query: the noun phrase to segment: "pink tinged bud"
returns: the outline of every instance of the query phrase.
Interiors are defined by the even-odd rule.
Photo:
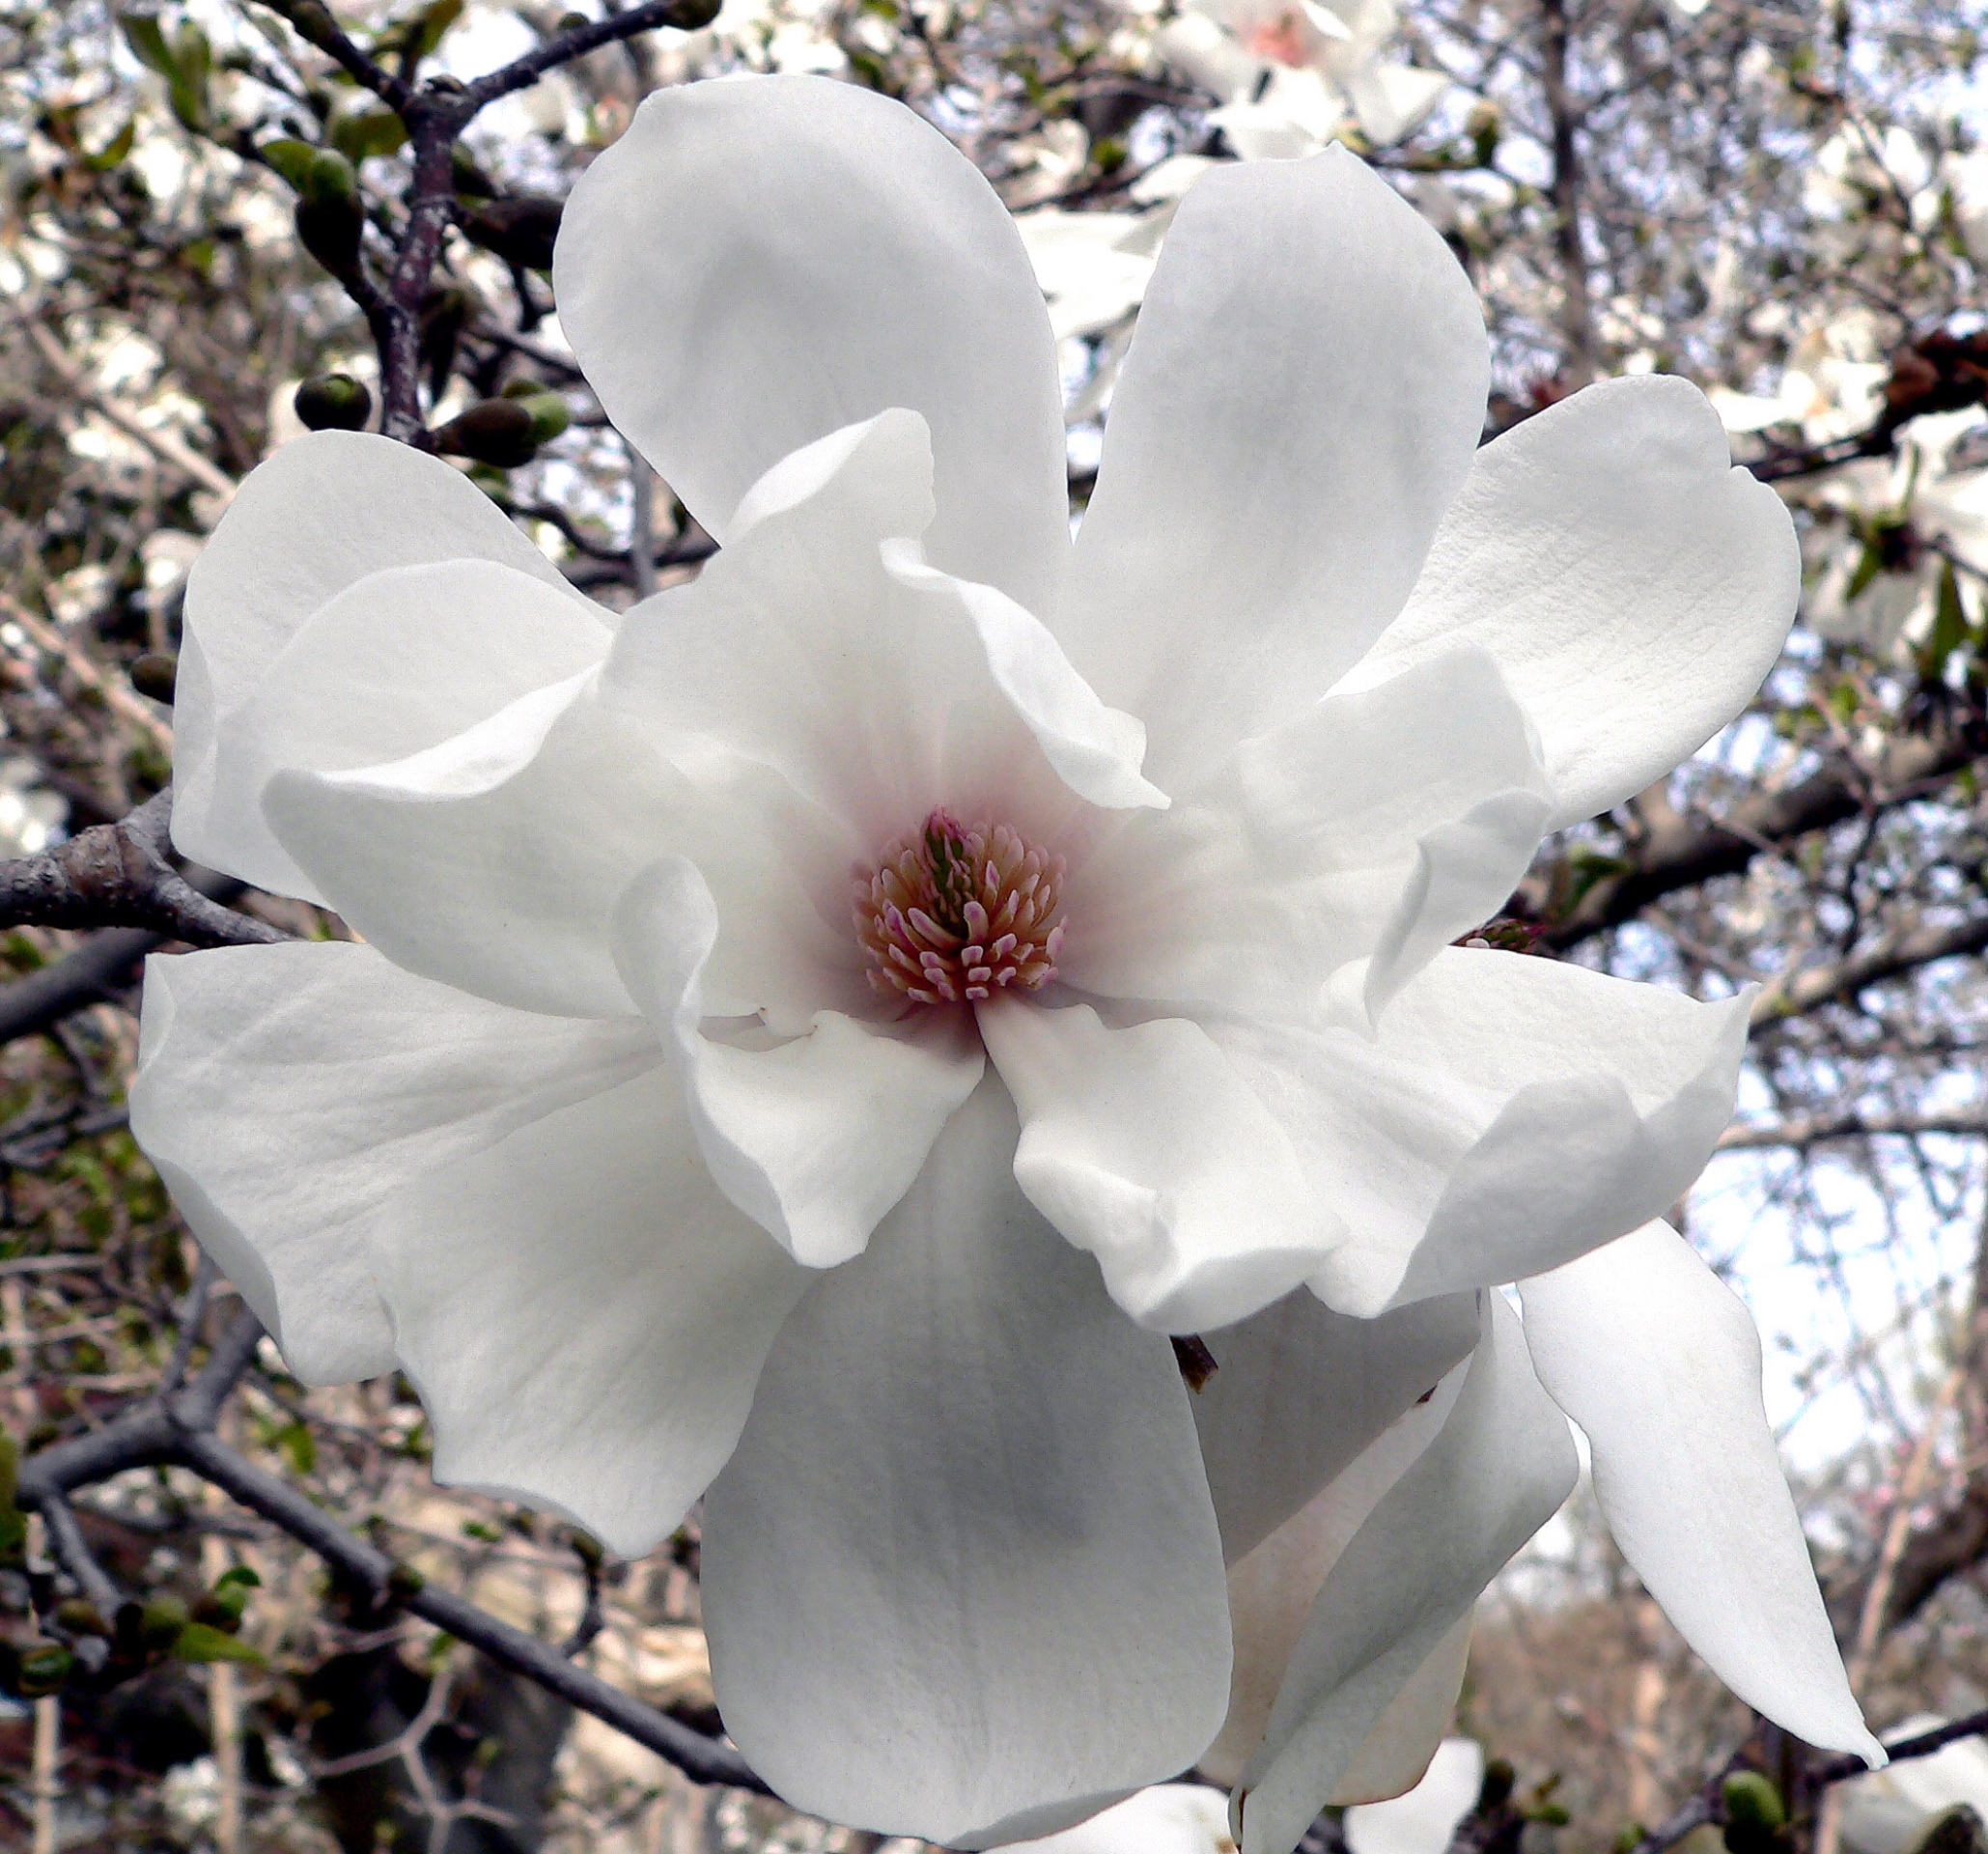
[[[1059,900],[1065,861],[1029,844],[1005,824],[966,825],[941,808],[931,813],[917,832],[888,845],[875,867],[858,870],[853,915],[870,984],[880,995],[924,1004],[976,1002],[1004,990],[1036,991],[1053,976],[1063,930]]]

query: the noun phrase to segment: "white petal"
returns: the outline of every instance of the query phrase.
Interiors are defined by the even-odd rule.
[[[851,84],[785,76],[658,91],[572,191],[555,255],[554,281],[562,326],[606,409],[710,530],[729,544],[735,509],[755,480],[787,453],[894,406],[923,414],[935,435],[938,516],[927,541],[935,564],[1045,610],[1051,606],[1068,552],[1064,432],[1053,344],[1045,308],[1014,223],[976,168],[909,108]]]
[[[1315,1601],[1329,1573],[1381,1501],[1442,1428],[1468,1373],[1460,1364],[1440,1380],[1426,1399],[1403,1412],[1299,1510],[1230,1567],[1229,1581],[1235,1659],[1229,1709],[1222,1731],[1199,1762],[1204,1775],[1234,1785],[1262,1744],[1266,1726]],[[1392,1745],[1389,1716],[1402,1702],[1417,1713],[1426,1676],[1408,1680],[1369,1733]],[[1472,1348],[1482,1325],[1474,1295],[1470,1306]],[[1430,1734],[1430,1746],[1446,1727],[1446,1720]],[[1438,1658],[1439,1673],[1449,1663]]]
[[[1197,1024],[1162,1018],[1120,1029],[1107,1026],[1088,1004],[1048,1010],[1032,1002],[1002,999],[978,1007],[978,1021],[989,1053],[1016,1100],[1022,1126],[1014,1173],[1027,1198],[1074,1244],[1097,1255],[1111,1296],[1134,1320],[1178,1334],[1227,1324],[1258,1310],[1313,1274],[1346,1232],[1309,1187],[1288,1137]]]
[[[945,1129],[921,1178],[859,1258],[817,1282],[773,1347],[739,1450],[706,1498],[704,1588],[715,1690],[729,1730],[753,1765],[796,1807],[843,1822],[965,1847],[1052,1832],[1189,1765],[1219,1725],[1228,1682],[1228,1629],[1218,1534],[1180,1379],[1167,1341],[1132,1326],[1105,1296],[1093,1266],[1037,1219],[1009,1178],[1017,1123],[992,1078]]]
[[[265,787],[264,812],[278,839],[348,922],[399,965],[467,992],[523,1009],[584,1016],[619,1016],[634,1009],[612,966],[606,920],[615,896],[670,837],[668,821],[689,809],[687,782],[661,761],[632,723],[602,710],[592,694],[599,671],[589,670],[520,698],[462,734],[401,761],[347,772],[280,771]]]
[[[1010,1854],[1235,1854],[1235,1845],[1229,1835],[1227,1799],[1221,1790],[1201,1784],[1170,1784],[1146,1788],[1073,1829],[1036,1840],[1009,1844]]]
[[[814,1278],[718,1194],[704,1167],[671,1076],[659,1069],[516,1130],[494,1145],[430,1172],[389,1200],[373,1230],[373,1250],[394,1328],[396,1350],[434,1425],[434,1478],[564,1511],[626,1557],[646,1553],[673,1529],[729,1457],[744,1423],[761,1365],[782,1323]]]
[[[1424,1780],[1454,1720],[1469,1663],[1474,1618],[1473,1609],[1467,1611],[1410,1677],[1361,1743],[1330,1800],[1333,1804],[1369,1808],[1411,1792]]]
[[[1526,1335],[1540,1380],[1589,1437],[1597,1503],[1624,1555],[1681,1633],[1741,1699],[1811,1745],[1883,1758],[1851,1693],[1762,1406],[1760,1340],[1748,1309],[1673,1229],[1656,1221],[1573,1263],[1522,1283]]]
[[[1801,564],[1789,514],[1774,491],[1732,464],[1722,424],[1696,387],[1673,378],[1610,380],[1587,388],[1486,445],[1439,532],[1412,599],[1357,674],[1362,681],[1468,641],[1495,656],[1540,731],[1556,796],[1555,829],[1619,803],[1678,765],[1745,707],[1777,659],[1797,608]]]
[[[1747,1030],[1749,995],[1709,1004],[1548,960],[1493,951],[1445,948],[1390,1003],[1374,1033],[1352,1027],[1312,1033],[1210,1021],[1210,1033],[1290,1134],[1315,1188],[1352,1232],[1309,1279],[1314,1291],[1341,1310],[1365,1315],[1426,1296],[1508,1281],[1566,1262],[1666,1211],[1696,1176],[1729,1116]]]
[[[603,658],[612,635],[597,607],[513,566],[464,559],[387,570],[354,582],[311,614],[262,670],[252,692],[229,712],[214,756],[213,797],[201,827],[210,842],[230,844],[229,869],[263,887],[323,899],[269,833],[260,806],[264,789],[277,770],[343,771],[400,759],[458,734],[533,690],[564,680]]]
[[[1455,1738],[1442,1741],[1419,1784],[1393,1800],[1356,1807],[1348,1812],[1344,1826],[1352,1854],[1445,1854],[1457,1826],[1475,1806],[1482,1788],[1485,1760],[1482,1747],[1472,1739]]]
[[[219,949],[147,962],[139,1072],[130,1092],[132,1131],[167,1183],[190,1226],[275,1336],[293,1369],[307,1382],[330,1383],[376,1375],[394,1363],[388,1323],[372,1280],[366,1239],[389,1195],[418,1176],[551,1111],[614,1086],[662,1060],[653,1033],[642,1023],[577,1024],[503,1009],[405,973],[369,947],[337,943]]]
[[[1368,140],[1382,148],[1406,138],[1426,120],[1450,87],[1448,77],[1410,66],[1377,62],[1365,57],[1337,74]]]
[[[931,450],[923,420],[895,410],[824,439],[775,465],[742,507],[742,532],[692,585],[646,604],[624,622],[603,679],[603,701],[670,740],[701,736],[779,770],[798,791],[854,826],[871,857],[943,803],[976,821],[987,807],[1025,834],[1050,830],[1074,807],[1073,795],[1106,807],[1166,802],[1138,773],[1144,736],[1133,718],[1110,712],[1079,679],[1042,624],[992,587],[966,584],[920,564],[913,541],[931,516]]]
[[[1444,510],[1468,473],[1483,417],[1489,362],[1475,293],[1438,235],[1358,158],[1338,149],[1303,162],[1232,164],[1204,174],[1183,201],[1157,265],[1114,401],[1099,481],[1081,529],[1057,632],[1077,665],[1107,702],[1141,716],[1149,727],[1156,782],[1175,791],[1239,742],[1308,707],[1353,665],[1403,605]]]
[[[1499,911],[1534,855],[1549,792],[1526,718],[1489,657],[1469,649],[1421,664],[1377,688],[1330,696],[1269,734],[1247,742],[1164,814],[1132,813],[1073,865],[1064,891],[1068,928],[1057,965],[1066,981],[1086,992],[1302,1023],[1315,1018],[1331,973],[1364,958],[1362,1010],[1375,1013],[1444,944]]]
[[[661,1035],[683,1083],[697,1142],[721,1192],[803,1264],[829,1267],[860,1252],[880,1220],[910,1188],[947,1118],[971,1095],[985,1068],[981,1049],[963,1025],[938,1012],[889,1025],[823,1010],[804,1034],[768,1050],[714,1042],[699,1027],[706,1012],[701,975],[720,931],[716,906],[696,867],[682,857],[662,858],[632,883],[615,909],[614,951],[626,984]]]
[[[1363,1741],[1396,1696],[1471,1607],[1482,1588],[1573,1491],[1579,1465],[1566,1421],[1533,1378],[1517,1320],[1498,1294],[1486,1294],[1484,1336],[1442,1431],[1382,1500],[1329,1573],[1294,1654],[1261,1750],[1245,1775],[1242,1810],[1245,1854],[1290,1854],[1322,1806],[1334,1794]]]
[[[285,890],[301,878],[278,879],[287,861],[257,819],[210,820],[218,796],[214,760],[231,714],[254,691],[264,672],[312,613],[360,578],[392,568],[463,558],[493,562],[540,579],[584,609],[588,606],[522,533],[460,470],[407,446],[372,435],[323,431],[286,444],[245,479],[189,575],[176,707],[174,842],[189,857]]]
[[[1238,1324],[1205,1336],[1218,1368],[1191,1401],[1226,1556],[1232,1563],[1248,1555],[1351,1464],[1385,1430],[1425,1396],[1476,1344],[1479,1323],[1474,1294],[1462,1294],[1424,1301],[1370,1320],[1336,1313],[1303,1290]]]

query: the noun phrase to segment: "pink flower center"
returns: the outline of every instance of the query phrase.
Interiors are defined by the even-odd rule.
[[[871,985],[880,995],[933,1005],[973,1002],[1009,991],[1036,991],[1052,977],[1063,934],[1060,896],[1065,861],[1029,844],[1006,824],[982,823],[966,828],[943,808],[932,811],[917,835],[896,839],[885,849],[876,867],[858,869],[854,915]]]
[[[1302,67],[1306,61],[1306,42],[1300,16],[1296,10],[1287,10],[1274,19],[1258,25],[1246,35],[1246,45],[1256,56],[1291,67]]]

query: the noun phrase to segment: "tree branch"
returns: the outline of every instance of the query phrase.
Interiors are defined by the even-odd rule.
[[[28,924],[56,927],[139,927],[202,947],[280,942],[293,938],[277,928],[220,905],[196,888],[168,862],[171,794],[163,791],[114,825],[95,827],[48,851],[0,863],[0,927]]]
[[[643,4],[552,36],[514,62],[470,83],[464,92],[476,111],[503,96],[536,83],[546,71],[607,44],[662,26],[694,31],[711,23],[720,10],[716,0],[650,0]]]
[[[1862,814],[1869,801],[1882,809],[1922,795],[1925,787],[1959,772],[1982,755],[1982,744],[1973,733],[1956,731],[1894,742],[1871,777],[1839,755],[1796,786],[1742,799],[1720,820],[1675,814],[1624,854],[1634,867],[1594,884],[1571,911],[1543,924],[1542,942],[1561,953],[1605,930],[1631,920],[1646,907],[1667,895],[1723,876],[1743,873],[1757,856]],[[1527,890],[1541,886],[1528,878]]]

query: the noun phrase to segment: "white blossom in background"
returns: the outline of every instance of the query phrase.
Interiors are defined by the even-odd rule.
[[[1988,576],[1988,411],[1976,407],[1914,419],[1890,457],[1862,459],[1789,486],[1788,498],[1812,516],[1806,546],[1808,589],[1804,610],[1810,627],[1829,641],[1858,645],[1881,658],[1926,644],[1937,621],[1944,584],[1971,623],[1982,612],[1982,583]]]
[[[1846,1783],[1842,1788],[1841,1833],[1844,1844],[1856,1854],[1909,1854],[1937,1817],[1954,1808],[1967,1808],[1988,1820],[1988,1749],[1977,1739],[1961,1739],[1925,1757],[1906,1760]],[[1916,1736],[1953,1723],[1940,1716],[1918,1714],[1893,1728],[1898,1737]]]
[[[722,546],[699,576],[607,623],[465,479],[440,461],[362,434],[320,433],[283,447],[246,481],[190,577],[178,697],[175,839],[199,861],[335,908],[361,937],[153,960],[132,1123],[197,1233],[312,1384],[405,1369],[431,1413],[436,1475],[567,1513],[629,1555],[650,1550],[703,1494],[703,1611],[726,1729],[778,1792],[811,1814],[964,1848],[1053,1835],[1193,1764],[1237,1785],[1244,1854],[1288,1854],[1323,1804],[1392,1797],[1417,1784],[1449,1724],[1476,1596],[1574,1485],[1570,1415],[1589,1436],[1598,1502],[1644,1584],[1734,1691],[1811,1743],[1879,1755],[1848,1692],[1760,1404],[1758,1338],[1743,1306],[1659,1218],[1692,1182],[1728,1117],[1749,1011],[1472,944],[1551,831],[1641,791],[1742,710],[1780,650],[1800,573],[1786,510],[1742,470],[1701,394],[1664,378],[1591,387],[1480,449],[1489,358],[1478,302],[1440,238],[1352,154],[1217,167],[1187,193],[1148,283],[1086,518],[1072,543],[1054,335],[1019,233],[981,174],[910,110],[853,85],[784,76],[660,92],[572,194],[553,273],[562,326],[608,414]]]
[[[1736,435],[1769,435],[1811,447],[1868,430],[1882,411],[1890,363],[1879,353],[1879,332],[1869,312],[1857,311],[1803,332],[1790,346],[1782,374],[1774,394],[1744,394],[1716,386],[1708,396],[1728,431]]]
[[[1210,117],[1245,159],[1298,157],[1315,153],[1354,126],[1371,146],[1387,147],[1408,137],[1428,118],[1449,87],[1445,76],[1388,57],[1401,20],[1393,0],[1189,0],[1188,10],[1155,35],[1155,53],[1180,74],[1215,95],[1220,105]]]
[[[1015,1854],[1238,1854],[1230,1830],[1227,1798],[1220,1790],[1198,1784],[1162,1784],[1140,1791],[1076,1827],[1043,1839],[1015,1844]]]
[[[13,857],[34,855],[48,847],[68,820],[68,801],[41,782],[41,770],[33,760],[22,756],[0,757],[0,855]]]
[[[848,58],[834,41],[830,24],[831,6],[824,0],[725,0],[710,24],[690,31],[667,27],[656,35],[658,65],[665,80],[674,83],[731,70],[841,75],[847,71]]]
[[[1439,1746],[1425,1775],[1413,1789],[1395,1799],[1348,1809],[1343,1827],[1351,1854],[1446,1854],[1456,1828],[1477,1804],[1486,1768],[1482,1746],[1469,1738],[1448,1738]]]

